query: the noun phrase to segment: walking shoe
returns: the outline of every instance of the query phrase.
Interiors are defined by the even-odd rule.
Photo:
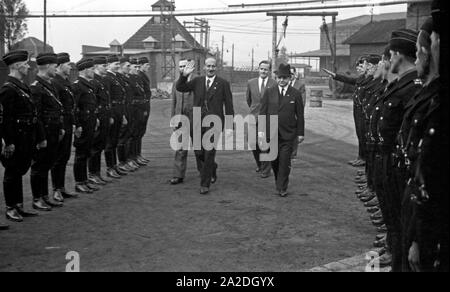
[[[360,200],[364,203],[366,203],[373,200],[375,197],[376,199],[376,194],[374,193],[369,193],[366,195],[361,197]]]
[[[364,203],[364,206],[367,208],[379,206],[379,202],[377,198],[376,197],[375,195],[374,197],[371,201]]]
[[[184,182],[184,179],[182,178],[174,178],[170,180],[170,184],[172,185],[176,185],[180,184]]]
[[[63,203],[58,202],[54,201],[48,196],[45,196],[42,198],[45,203],[49,206],[53,208],[53,207],[58,208],[63,207]]]
[[[209,188],[207,187],[201,187],[200,192],[201,195],[205,195],[209,193]]]
[[[381,225],[383,226],[377,227],[377,231],[381,233],[386,233],[388,231],[386,225]]]
[[[81,183],[80,183],[75,186],[75,191],[79,193],[86,194],[91,194],[94,192],[85,185]]]
[[[63,203],[64,202],[64,198],[62,194],[59,190],[55,190],[53,194],[53,197],[54,201],[61,203]]]
[[[375,213],[370,216],[370,219],[373,220],[378,220],[383,218],[382,213],[381,215],[381,211],[379,211]]]
[[[383,268],[387,267],[392,265],[392,255],[391,253],[386,251],[384,254],[377,259],[380,267]]]
[[[359,188],[355,191],[355,195],[356,193],[358,195],[363,193],[367,191],[367,188],[363,189]]]
[[[379,234],[376,236],[376,240],[378,241],[383,239],[386,238],[387,234],[383,233],[384,234]]]
[[[138,158],[135,160],[135,163],[140,167],[148,166],[146,165],[148,164],[143,162],[143,161]]]
[[[372,223],[374,226],[379,227],[385,224],[383,219],[379,220],[373,220]]]
[[[379,207],[369,207],[371,208],[367,208],[368,213],[372,214],[377,212],[380,211],[381,211]]]
[[[79,197],[79,195],[75,193],[68,192],[67,190],[63,189],[62,191],[61,189],[61,193],[63,197],[63,198],[68,199],[75,199]]]
[[[121,175],[120,175],[113,169],[108,169],[106,173],[107,173],[107,177],[114,179],[120,179],[122,178]]]
[[[147,164],[150,163],[150,160],[147,159],[140,155],[139,154],[138,158],[143,161],[143,162]]]
[[[361,176],[366,174],[365,170],[358,170],[357,173],[358,176]]]
[[[354,167],[364,167],[366,165],[365,161],[361,160],[358,161],[351,165]]]
[[[40,211],[43,211],[48,212],[52,210],[52,208],[48,205],[47,205],[45,201],[41,198],[41,199],[34,200],[32,205],[33,209]]]
[[[18,222],[23,222],[23,217],[18,213],[16,209],[12,208],[7,208],[5,216],[6,216],[6,219],[10,221],[20,223]]]
[[[366,177],[362,177],[360,179],[356,179],[355,182],[355,183],[360,184],[365,184],[367,183],[367,179]]]
[[[359,158],[356,159],[348,162],[348,164],[354,166],[352,165],[359,161]]]
[[[139,168],[139,167],[135,165],[133,161],[129,161],[127,164],[127,168],[128,166],[131,170],[133,172],[137,171]]]
[[[94,192],[99,191],[101,188],[95,185],[88,182],[86,183],[85,184],[86,187]]]
[[[106,177],[100,176],[102,175],[97,175],[98,178],[106,184],[112,183],[114,181],[111,179]]]
[[[98,185],[103,186],[101,185],[106,185],[106,183],[100,180],[98,177],[94,176],[90,176],[88,179],[89,183],[93,184],[94,185]]]
[[[25,211],[24,208],[23,204],[17,204],[14,208],[19,214],[21,216],[24,218],[28,218],[37,217],[38,215],[38,213],[31,211]]]
[[[121,176],[126,176],[128,175],[128,171],[126,171],[124,167],[123,169],[125,170],[122,170],[121,171],[120,166],[116,166],[116,168],[114,169],[117,174]]]

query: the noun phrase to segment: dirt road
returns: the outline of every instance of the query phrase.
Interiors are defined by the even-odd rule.
[[[0,234],[0,271],[64,271],[67,263],[65,256],[71,250],[81,254],[81,271],[300,271],[364,253],[370,249],[375,233],[365,210],[355,198],[352,180],[356,171],[345,164],[357,153],[350,103],[346,101],[325,101],[322,109],[307,108],[307,141],[301,146],[300,157],[294,164],[290,187],[291,195],[286,198],[275,197],[273,177],[263,181],[256,175],[252,154],[248,152],[222,152],[218,154],[219,178],[208,197],[199,195],[199,179],[194,166],[194,156],[190,153],[188,177],[183,185],[175,187],[168,184],[172,173],[173,153],[169,146],[169,101],[153,101],[150,130],[145,141],[145,156],[151,159],[151,164],[134,175],[106,187],[100,192],[67,202],[65,207],[18,224],[11,224],[11,230]],[[238,113],[247,113],[243,94],[235,94],[234,101]],[[25,179],[27,207],[30,207],[29,176]],[[73,185],[70,164],[68,173],[69,185]],[[4,202],[0,206],[3,213]]]

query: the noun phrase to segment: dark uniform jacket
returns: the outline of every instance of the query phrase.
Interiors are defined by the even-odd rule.
[[[201,107],[203,115],[217,115],[224,121],[224,114],[234,116],[234,112],[231,88],[229,82],[217,76],[216,75],[215,80],[207,92],[206,87],[206,77],[204,76],[195,78],[189,82],[186,76],[181,75],[176,85],[176,89],[181,92],[193,92],[194,96],[194,107]]]
[[[421,82],[417,78],[417,71],[415,70],[409,72],[396,82],[383,96],[382,104],[380,108],[380,117],[378,123],[378,139],[380,147],[380,151],[384,153],[393,153],[395,148],[397,136],[401,126],[408,102],[421,88]]]
[[[117,115],[124,116],[125,112],[126,92],[119,81],[118,74],[114,74],[108,71],[107,74],[104,78],[106,88],[109,93],[113,112]]]
[[[276,85],[266,90],[262,99],[260,115],[266,116],[267,130],[267,137],[270,132],[270,115],[278,115],[278,120],[279,138],[284,141],[291,141],[296,139],[297,137],[305,135],[305,131],[304,108],[301,93],[293,87],[289,86],[283,98],[279,90],[279,86]]]
[[[150,111],[151,107],[151,97],[152,99],[151,85],[149,77],[144,72],[140,71],[138,76],[140,77],[145,94],[145,98],[148,102],[147,107],[146,109]]]
[[[94,87],[92,83],[85,79],[80,77],[73,85],[76,102],[77,107],[76,112],[76,123],[77,128],[83,126],[87,122],[91,120],[96,118],[97,110],[96,96],[94,92]]]
[[[38,117],[43,125],[58,125],[62,130],[64,127],[64,121],[63,117],[64,109],[63,105],[60,101],[56,90],[52,83],[50,83],[41,78],[42,77],[37,76],[35,82],[31,85],[31,89],[32,97],[36,104],[38,109]],[[38,139],[38,141],[46,140],[46,136],[44,139]]]
[[[90,82],[93,84],[94,92],[96,96],[96,98],[97,112],[99,117],[108,117],[110,116],[111,106],[111,102],[110,95],[106,87],[105,81],[103,77],[99,75],[95,74],[94,79]]]
[[[65,127],[72,127],[75,123],[75,98],[73,92],[72,86],[69,79],[64,78],[58,74],[52,79],[52,83],[56,89],[59,99],[63,106],[64,110]]]
[[[146,109],[145,107],[148,102],[146,99],[146,93],[145,95],[144,85],[141,79],[138,75],[130,75],[128,78],[130,83],[132,92],[131,105],[138,108],[145,110]]]
[[[36,102],[32,98],[30,89],[26,84],[17,79],[12,77],[8,77],[6,82],[0,90],[0,100],[3,110],[2,125],[3,131],[3,138],[6,145],[11,145],[13,144],[18,147],[22,137],[19,136],[25,128],[30,129],[30,128],[37,133],[38,142],[45,140],[45,135],[43,126],[38,117],[38,110]]]

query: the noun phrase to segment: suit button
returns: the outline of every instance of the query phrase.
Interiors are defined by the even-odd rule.
[[[380,119],[381,121],[385,119],[383,118],[382,116]]]
[[[433,128],[432,127],[429,131],[429,135],[432,136],[435,134],[435,129]]]

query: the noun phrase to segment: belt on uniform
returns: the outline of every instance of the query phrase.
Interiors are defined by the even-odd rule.
[[[125,101],[112,101],[112,103],[111,101],[112,105],[125,105]]]
[[[32,125],[37,124],[38,120],[37,117],[25,117],[23,118],[18,118],[16,121],[17,124],[22,125]]]
[[[77,114],[82,115],[92,115],[97,114],[97,110],[95,109],[93,110],[77,110]]]
[[[148,103],[148,101],[144,100],[134,100],[130,103],[133,105],[143,105]]]

